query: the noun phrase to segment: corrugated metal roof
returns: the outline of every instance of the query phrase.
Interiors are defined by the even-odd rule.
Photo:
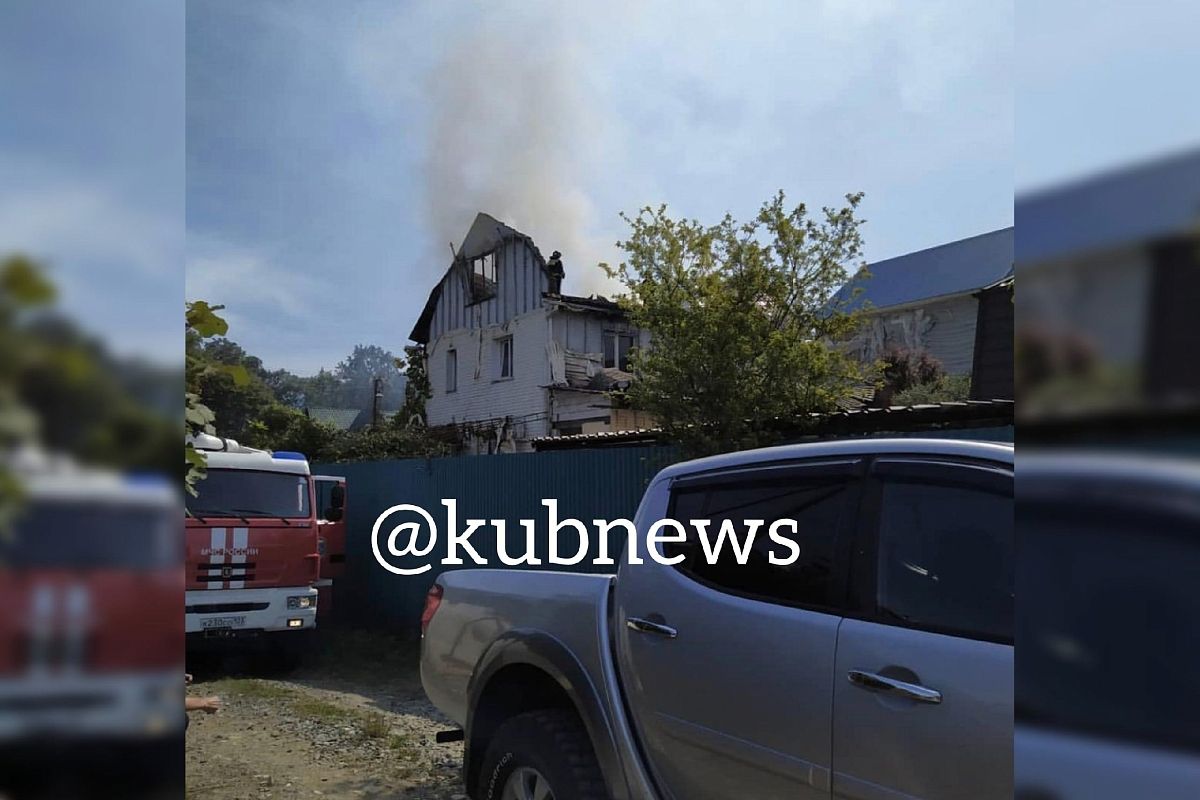
[[[1021,232],[1017,242],[1017,256],[1023,264],[1042,262],[1061,257],[1145,242],[1196,229],[1200,219],[1200,149],[1101,175],[1064,186],[1018,197],[1015,206],[1015,220]]]
[[[332,427],[338,430],[350,430],[358,418],[364,412],[360,409],[352,408],[309,408],[308,413],[311,418],[321,423]]]
[[[848,299],[855,288],[861,287],[864,291],[847,306],[847,310],[856,310],[868,301],[876,308],[883,308],[981,289],[1003,279],[1011,272],[1013,264],[1014,230],[1009,227],[867,265],[870,278],[855,277],[834,295],[833,302],[838,303]]]

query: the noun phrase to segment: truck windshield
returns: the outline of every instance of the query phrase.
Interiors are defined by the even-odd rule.
[[[12,528],[0,534],[0,568],[91,569],[153,569],[182,565],[182,549],[178,533],[178,507],[76,501],[35,500],[20,510]]]
[[[206,478],[196,483],[198,497],[187,496],[187,509],[193,516],[200,517],[285,518],[308,518],[310,514],[310,502],[307,476],[295,474],[233,469],[209,469]]]

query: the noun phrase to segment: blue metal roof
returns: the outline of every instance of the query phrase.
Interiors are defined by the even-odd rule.
[[[995,283],[1012,272],[1014,230],[1010,227],[867,265],[870,278],[855,277],[834,295],[833,302],[838,303],[848,298],[855,288],[861,286],[863,290],[846,309],[855,310],[868,301],[877,309],[980,289]]]
[[[1017,258],[1024,264],[1042,262],[1060,257],[1114,248],[1133,243],[1141,243],[1195,229],[1200,220],[1200,150],[1193,151],[1098,176],[1064,186],[1018,197],[1015,206],[1015,220],[1020,232],[1017,244]]]

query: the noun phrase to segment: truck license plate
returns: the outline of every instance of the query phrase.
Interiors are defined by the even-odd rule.
[[[207,630],[226,629],[239,628],[245,626],[245,616],[226,616],[222,617],[214,617],[205,619],[201,621],[202,629]]]

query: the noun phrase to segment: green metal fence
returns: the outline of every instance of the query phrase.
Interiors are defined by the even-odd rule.
[[[510,554],[524,553],[525,532],[519,520],[537,520],[537,554],[545,561],[547,549],[544,498],[557,499],[560,518],[570,517],[589,523],[594,519],[633,518],[645,487],[660,469],[678,460],[676,448],[648,446],[633,448],[380,461],[312,466],[314,473],[347,477],[347,557],[345,577],[337,581],[335,619],[355,620],[401,633],[416,631],[425,594],[436,575],[447,569],[475,567],[469,562],[462,567],[445,567],[440,562],[446,554],[445,499],[456,500],[459,530],[463,529],[465,519],[504,520]],[[385,536],[396,524],[420,521],[416,514],[392,514],[381,528],[380,550],[390,563],[407,570],[431,562],[432,569],[415,577],[393,574],[378,564],[371,549],[371,527],[380,514],[397,504],[412,504],[427,510],[438,526],[438,543],[426,558],[388,556]],[[470,542],[490,566],[505,567],[497,561],[495,532],[490,525],[471,535]],[[583,564],[558,569],[599,572],[603,569],[590,563],[598,545],[592,536],[592,550]],[[569,536],[562,545],[565,556],[574,555]],[[609,551],[615,555],[622,542],[613,542]],[[399,547],[408,539],[401,535]]]

